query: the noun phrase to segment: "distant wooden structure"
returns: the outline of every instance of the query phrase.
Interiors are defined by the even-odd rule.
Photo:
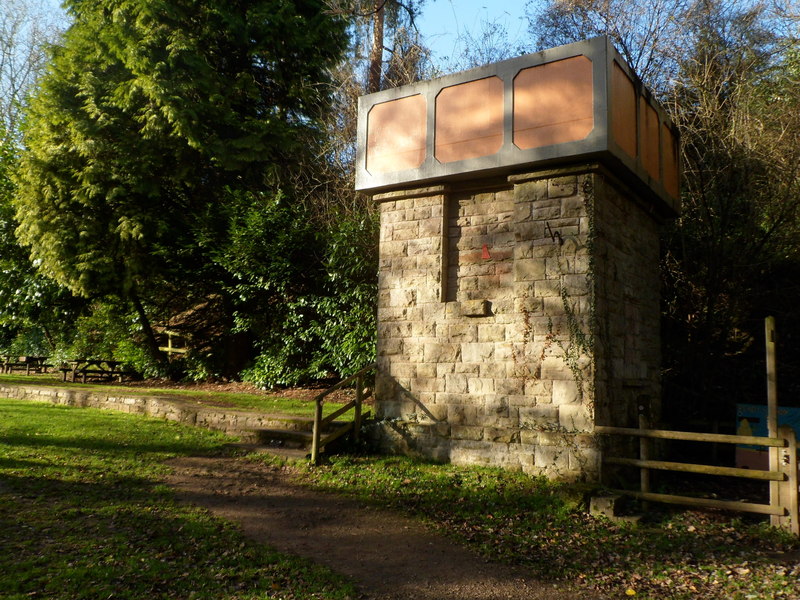
[[[166,338],[166,346],[160,346],[159,350],[166,353],[171,358],[175,355],[181,356],[188,352],[185,334],[170,330],[165,329],[161,335]]]

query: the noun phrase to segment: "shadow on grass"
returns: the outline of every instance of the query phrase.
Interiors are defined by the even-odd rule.
[[[116,598],[137,599],[193,597],[211,599],[269,597],[286,587],[286,597],[344,597],[353,590],[333,574],[293,558],[283,557],[262,546],[247,541],[237,530],[204,512],[175,503],[172,493],[158,480],[164,458],[178,454],[212,453],[218,450],[224,438],[215,434],[136,416],[3,399],[0,408],[0,597],[11,599],[34,597],[75,599]]]
[[[46,476],[15,476],[7,474],[0,477],[0,588],[2,597],[165,599],[194,597],[211,599],[272,597],[285,588],[287,598],[326,598],[356,597],[353,588],[341,578],[304,560],[282,556],[263,546],[246,540],[237,529],[203,511],[176,503],[171,492],[156,480],[118,475],[112,471],[99,475],[104,481],[70,481]],[[5,462],[23,464],[30,461],[12,460]]]
[[[11,460],[12,466],[32,468],[42,472],[34,476],[9,473],[0,475],[0,479],[6,492],[17,498],[36,499],[37,502],[49,502],[60,507],[71,506],[76,509],[84,511],[94,511],[115,501],[122,504],[164,501],[171,501],[172,496],[164,491],[159,483],[146,478],[132,477],[110,471],[101,475],[105,481],[101,483],[82,481],[78,479],[82,473],[88,478],[97,475],[94,469],[85,466],[53,465],[41,461]],[[62,478],[65,474],[76,479],[72,480]]]
[[[176,506],[168,495],[155,493],[151,483],[126,479],[115,485],[76,483],[25,479],[10,481],[6,477],[7,488],[0,503],[0,528],[4,550],[0,559],[0,586],[9,597],[22,596],[72,598],[183,598],[195,592],[206,598],[236,597],[246,589],[247,597],[265,596],[290,583],[293,567],[276,554],[244,540],[233,528],[198,511]]]

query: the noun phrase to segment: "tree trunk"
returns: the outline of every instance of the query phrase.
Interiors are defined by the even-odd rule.
[[[51,353],[55,350],[56,346],[55,340],[53,336],[48,327],[42,325],[42,330],[49,347]]]
[[[373,34],[372,47],[369,59],[369,71],[368,86],[367,93],[373,93],[381,90],[382,63],[383,57],[384,17],[384,9],[386,0],[376,0],[375,5],[375,10],[373,16]]]
[[[150,356],[157,365],[165,372],[168,362],[166,355],[159,348],[156,337],[144,308],[135,290],[129,291],[129,298],[137,314],[141,326],[145,336],[145,346]]]

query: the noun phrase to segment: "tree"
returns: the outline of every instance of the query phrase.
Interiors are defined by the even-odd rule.
[[[332,13],[347,17],[351,24],[353,41],[352,54],[349,61],[353,66],[366,61],[364,93],[370,93],[416,81],[419,73],[408,69],[409,64],[420,64],[419,58],[427,53],[420,42],[415,20],[419,15],[425,0],[326,0]],[[386,81],[388,67],[404,62],[408,80],[400,81],[396,76]],[[385,59],[387,52],[391,57],[387,63]],[[417,60],[408,58],[417,54]]]
[[[328,5],[334,13],[348,19],[352,41],[348,54],[333,72],[334,86],[333,107],[325,120],[325,141],[311,165],[299,171],[301,178],[294,187],[303,194],[305,213],[312,231],[294,223],[292,230],[310,235],[306,245],[317,249],[319,262],[315,263],[314,282],[282,305],[283,310],[268,324],[252,313],[241,316],[256,329],[272,328],[277,335],[259,337],[260,355],[246,376],[260,385],[291,384],[303,379],[325,377],[333,373],[348,375],[374,360],[376,325],[378,236],[377,208],[368,197],[354,192],[354,169],[358,97],[368,91],[410,83],[428,75],[430,71],[429,57],[414,26],[421,2],[331,0]],[[283,218],[292,219],[285,211]]]
[[[339,219],[341,210],[358,218],[371,208],[364,198],[353,193],[358,97],[365,94],[418,81],[438,74],[430,60],[430,54],[423,44],[415,25],[415,19],[419,16],[422,4],[419,0],[400,2],[396,0],[327,0],[332,12],[349,20],[351,35],[351,45],[347,55],[334,71],[334,109],[328,114],[322,165],[325,169],[322,173],[315,171],[320,181],[306,188],[315,190],[314,203],[324,220]],[[320,204],[317,192],[321,184],[326,191],[326,201]],[[330,206],[332,214],[325,216]]]
[[[527,10],[532,35],[539,49],[573,42],[606,34],[634,70],[650,88],[659,91],[669,86],[684,48],[682,42],[685,30],[683,20],[688,9],[693,4],[692,0],[654,0],[647,2],[631,2],[627,0],[552,0],[544,2],[529,0]]]
[[[499,20],[493,21],[483,21],[479,30],[475,33],[468,31],[463,32],[458,39],[459,53],[449,58],[445,70],[449,72],[460,71],[512,58],[530,52],[527,42],[522,42],[518,39],[514,40],[503,23]]]
[[[424,76],[429,67],[427,50],[423,47],[413,24],[420,2],[342,0],[329,2],[330,10],[350,22],[351,44],[348,54],[333,70],[333,107],[325,120],[324,143],[311,163],[297,172],[300,177],[293,187],[303,199],[304,212],[300,215],[277,203],[268,213],[255,214],[253,223],[243,223],[251,233],[239,239],[257,241],[259,227],[252,224],[262,220],[284,219],[303,249],[316,248],[316,261],[283,281],[303,282],[303,287],[287,294],[278,311],[271,309],[268,315],[248,311],[240,313],[240,323],[250,331],[271,331],[272,335],[257,335],[259,357],[244,376],[260,385],[293,384],[301,380],[328,376],[333,373],[348,375],[374,360],[376,323],[378,240],[377,212],[369,197],[354,193],[354,167],[358,97],[368,91],[412,82]],[[247,271],[261,273],[276,266],[269,258],[251,254],[254,259]],[[241,283],[254,291],[267,277],[261,276]],[[281,261],[280,273],[290,273],[295,261]],[[232,257],[245,255],[238,251]]]
[[[68,339],[70,322],[80,310],[81,304],[64,289],[37,273],[25,250],[18,245],[15,235],[17,224],[11,202],[16,190],[11,177],[18,161],[20,133],[19,126],[27,95],[44,67],[47,46],[58,38],[59,32],[58,20],[48,13],[42,4],[26,0],[0,0],[0,347],[10,352],[24,354],[50,354],[58,344]]]
[[[19,123],[27,94],[46,63],[47,46],[58,38],[62,24],[41,2],[33,0],[0,0],[0,120],[4,140],[8,137],[14,144],[19,138]]]
[[[782,271],[795,272],[800,262],[800,171],[800,122],[797,111],[800,95],[786,83],[793,60],[785,41],[779,38],[764,7],[704,2],[690,12],[692,51],[682,63],[670,98],[671,111],[683,137],[683,213],[666,238],[664,275],[667,282],[665,321],[668,346],[667,360],[674,376],[667,381],[682,389],[694,411],[711,417],[732,400],[749,401],[761,388],[761,369],[752,369],[753,361],[762,351],[762,322],[774,300]],[[734,369],[730,367],[743,358],[750,368]],[[723,381],[729,384],[724,395],[717,393]]]
[[[238,3],[216,1],[70,0],[66,4],[74,19],[31,101],[16,202],[19,236],[42,271],[80,296],[120,298],[137,314],[141,334],[154,361],[160,359],[151,318],[164,321],[186,311],[208,312],[208,319],[234,327],[237,275],[218,259],[235,228],[230,211],[220,209],[231,202],[249,212],[282,196],[292,198],[295,173],[320,133],[319,121],[326,107],[328,72],[337,63],[346,42],[344,22],[326,13],[319,0],[262,0]],[[262,294],[261,304],[272,302],[270,294]]]
[[[59,343],[68,341],[72,323],[80,312],[82,303],[51,280],[40,275],[28,258],[27,254],[16,242],[14,231],[17,225],[11,203],[15,190],[10,174],[16,165],[16,155],[9,136],[4,141],[0,141],[0,347],[10,352],[21,354],[51,354]]]
[[[717,419],[732,411],[732,402],[752,400],[763,389],[761,369],[753,369],[753,360],[759,356],[763,317],[780,295],[797,289],[785,285],[800,267],[800,207],[798,91],[790,82],[796,64],[797,40],[781,33],[792,29],[788,16],[772,12],[768,3],[716,0],[687,3],[679,0],[661,0],[651,3],[581,0],[549,2],[532,27],[540,40],[570,41],[607,32],[647,84],[656,89],[682,134],[682,215],[666,232],[664,243],[664,346],[666,403],[678,414]]]

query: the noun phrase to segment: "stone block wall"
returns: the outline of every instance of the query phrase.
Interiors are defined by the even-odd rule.
[[[595,193],[595,255],[596,340],[594,356],[598,366],[596,384],[597,424],[636,428],[640,410],[654,423],[660,417],[660,369],[661,361],[659,328],[660,318],[659,223],[648,208],[618,186],[612,185],[606,177],[597,187]]]
[[[465,188],[440,186],[378,195],[381,215],[378,327],[378,376],[376,396],[381,442],[385,450],[406,452],[458,463],[496,465],[566,479],[597,479],[600,472],[600,450],[591,430],[599,417],[608,422],[635,409],[616,405],[657,391],[658,351],[658,241],[656,220],[599,167],[587,165],[577,169],[522,174]],[[656,285],[654,289],[639,295],[638,288]],[[649,245],[643,253],[637,249],[639,243]],[[655,257],[652,268],[642,266]]]

